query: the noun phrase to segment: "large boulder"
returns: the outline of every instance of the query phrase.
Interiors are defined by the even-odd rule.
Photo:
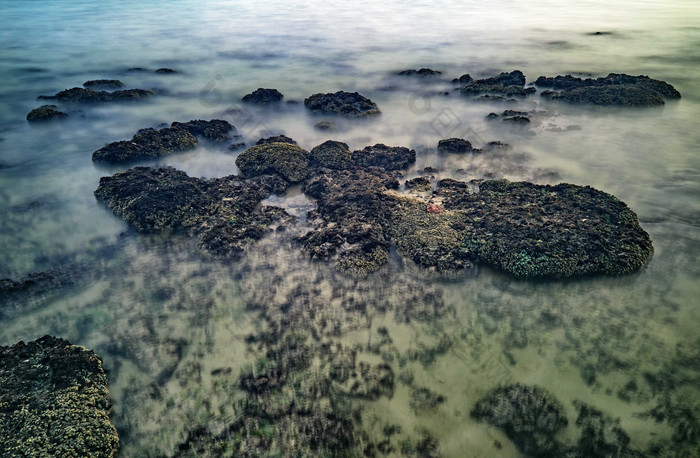
[[[266,105],[281,102],[284,96],[277,89],[259,88],[251,93],[244,96],[242,99],[243,102],[248,103],[262,105]]]
[[[373,146],[368,146],[361,150],[353,151],[353,161],[358,165],[362,167],[373,167],[371,166],[381,167],[387,170],[400,170],[406,168],[415,162],[416,158],[416,154],[414,150],[404,147],[390,147],[383,144],[376,144]]]
[[[315,94],[305,99],[304,103],[306,107],[314,113],[319,114],[335,114],[348,117],[358,118],[378,116],[380,112],[376,104],[369,99],[364,97],[356,92],[352,93],[343,91],[339,91],[335,93],[321,93]]]
[[[129,141],[120,141],[111,143],[94,152],[92,156],[92,161],[114,164],[161,157],[170,154],[195,149],[198,145],[198,140],[186,129],[175,127],[171,127],[158,130],[150,128],[141,130]]]
[[[347,144],[337,141],[329,140],[311,149],[310,155],[310,166],[315,167],[341,170],[353,167],[352,154]]]
[[[494,96],[509,97],[518,96],[522,97],[536,92],[536,89],[531,87],[525,88],[524,86],[526,82],[525,77],[522,72],[517,69],[509,73],[504,72],[496,76],[478,80],[469,80],[460,90],[461,94],[469,96],[482,96],[489,95]]]
[[[201,137],[213,142],[224,142],[237,134],[235,127],[226,121],[218,119],[213,119],[208,121],[204,120],[193,120],[186,122],[174,122],[171,124],[171,128],[177,128],[186,130],[195,137]]]
[[[595,79],[584,79],[571,76],[539,77],[535,83],[538,87],[552,88],[541,93],[542,97],[578,104],[633,106],[646,106],[663,105],[666,100],[678,99],[682,96],[673,86],[663,81],[652,79],[647,76],[634,76],[610,73],[608,76]]]
[[[116,429],[109,421],[109,403],[108,380],[99,357],[93,352],[55,337],[46,336],[27,344],[20,342],[10,347],[0,347],[0,456],[70,456],[113,457],[117,453],[119,441]]]
[[[49,121],[47,120],[62,119],[69,116],[65,113],[60,111],[56,105],[44,105],[40,107],[35,109],[34,109],[28,113],[26,118],[28,122]]]
[[[293,183],[302,181],[307,177],[309,161],[309,153],[296,145],[288,143],[276,142],[253,146],[240,154],[236,160],[236,164],[245,178],[268,174],[276,174]]]
[[[444,153],[463,154],[474,153],[478,153],[482,152],[481,150],[473,147],[471,143],[467,140],[459,138],[451,138],[447,139],[439,140],[437,148],[438,152]]]

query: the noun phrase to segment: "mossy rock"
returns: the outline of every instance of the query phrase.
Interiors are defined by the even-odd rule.
[[[236,164],[241,171],[242,175],[246,177],[251,177],[268,174],[277,174],[292,183],[303,181],[307,176],[310,156],[308,152],[296,145],[278,142],[254,146],[241,153],[236,160]]]
[[[10,347],[0,347],[0,456],[21,456],[112,457],[117,453],[119,440],[116,429],[109,421],[109,404],[108,381],[100,358],[93,352],[55,337],[47,336],[27,344],[22,342]]]
[[[191,150],[198,146],[198,141],[187,129],[175,127],[157,130],[149,128],[140,130],[130,141],[120,141],[111,143],[94,152],[92,156],[92,161],[112,164],[125,163],[141,160],[161,157],[169,154]]]
[[[326,168],[339,170],[353,167],[352,158],[352,153],[346,143],[329,140],[311,149],[310,155],[310,166],[315,167]]]

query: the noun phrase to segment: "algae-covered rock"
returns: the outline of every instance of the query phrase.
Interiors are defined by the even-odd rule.
[[[492,96],[509,97],[517,96],[523,97],[536,92],[536,89],[531,87],[525,88],[524,86],[526,82],[525,77],[522,72],[517,69],[509,73],[504,72],[494,77],[477,80],[470,80],[460,89],[461,95],[474,96],[484,96],[488,95]]]
[[[272,143],[288,143],[293,145],[297,145],[297,142],[291,138],[284,135],[278,135],[259,139],[256,143],[256,145],[260,145]]]
[[[39,99],[56,100],[64,102],[75,102],[92,103],[101,102],[124,101],[137,100],[154,96],[153,92],[149,90],[137,89],[119,90],[111,92],[103,91],[98,91],[91,89],[74,87],[76,88],[67,89],[60,92],[53,96],[40,96]]]
[[[313,148],[310,152],[310,166],[333,169],[345,169],[353,167],[352,154],[347,144],[337,141],[329,140]]]
[[[249,94],[245,95],[242,99],[243,102],[248,103],[262,105],[266,105],[281,102],[284,96],[276,89],[257,88],[258,89]]]
[[[309,161],[309,153],[296,145],[288,143],[277,142],[253,146],[240,154],[236,160],[236,164],[244,176],[251,177],[267,174],[276,174],[281,176],[288,181],[293,183],[302,181],[307,177]]]
[[[186,122],[174,122],[171,124],[171,128],[182,129],[187,131],[192,135],[196,137],[201,137],[213,142],[221,143],[226,141],[237,134],[235,127],[226,121],[218,119],[213,119],[208,121],[204,120],[193,120]]]
[[[231,176],[215,179],[205,179],[189,177],[184,172],[169,168],[156,169],[144,167],[138,167],[109,177],[103,177],[95,193],[96,198],[138,230],[145,233],[160,233],[185,232],[198,237],[200,250],[210,255],[220,257],[229,257],[242,251],[248,243],[260,239],[268,233],[273,223],[287,224],[292,218],[278,207],[264,207],[257,209],[258,203],[272,193],[282,193],[288,185],[284,180],[274,176],[262,176],[247,180],[237,176]]]
[[[502,430],[514,443],[521,452],[528,456],[557,456],[559,446],[554,437],[557,432],[568,424],[561,404],[548,392],[540,387],[515,384],[492,390],[474,406],[470,413],[473,418],[492,425]]]
[[[65,113],[60,111],[56,105],[44,105],[40,107],[35,109],[34,109],[27,114],[26,119],[30,122],[45,121],[57,119],[63,119],[69,116]]]
[[[417,76],[423,78],[427,78],[436,77],[442,74],[442,72],[438,71],[428,68],[422,68],[418,70],[412,69],[405,70],[398,72],[398,76]]]
[[[90,89],[115,90],[122,88],[125,86],[122,82],[118,80],[101,79],[99,80],[90,80],[83,83],[83,87]]]
[[[444,153],[463,154],[474,153],[479,153],[482,151],[480,149],[474,148],[470,142],[464,139],[458,138],[450,138],[438,141],[437,151]]]
[[[313,112],[319,114],[335,114],[348,117],[357,118],[378,116],[380,112],[376,104],[369,99],[356,92],[352,93],[341,91],[334,93],[321,93],[315,94],[307,98],[304,102],[305,106]]]
[[[383,144],[376,144],[373,146],[367,146],[362,150],[354,151],[352,157],[354,162],[361,167],[381,167],[389,171],[405,169],[416,161],[416,154],[414,150],[404,147],[390,147]]]
[[[663,105],[666,99],[677,99],[681,97],[680,93],[671,85],[663,81],[653,79],[646,76],[632,76],[624,74],[611,73],[607,76],[595,79],[585,79],[574,77],[570,75],[553,77],[540,77],[534,82],[537,86],[554,89],[542,92],[542,96],[553,100],[560,100],[571,103],[583,104],[633,106],[646,106]]]
[[[72,345],[66,340],[47,336],[27,344],[22,342],[10,347],[0,347],[0,456],[21,456],[112,457],[117,453],[119,441],[115,427],[109,422],[109,404],[108,381],[100,358],[93,352],[81,347]]]
[[[157,130],[149,128],[140,130],[130,141],[120,141],[111,143],[94,152],[92,156],[92,161],[114,164],[146,159],[156,158],[177,152],[187,151],[196,148],[198,144],[197,139],[186,129],[175,127]]]

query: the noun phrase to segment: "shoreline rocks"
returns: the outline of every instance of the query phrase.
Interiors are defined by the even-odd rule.
[[[150,90],[138,89],[117,90],[112,92],[102,91],[84,88],[74,87],[74,88],[63,90],[53,96],[39,96],[37,100],[57,100],[62,102],[85,103],[111,102],[116,101],[127,101],[138,100],[154,96],[154,92]]]
[[[125,87],[125,86],[121,81],[117,80],[99,79],[101,80],[90,80],[83,83],[83,87],[89,89],[115,90]]]
[[[343,91],[339,91],[335,93],[318,93],[311,96],[304,100],[305,106],[315,114],[335,114],[347,117],[356,118],[361,118],[378,116],[381,113],[376,104],[369,99],[361,95],[357,92],[352,93]]]
[[[246,103],[256,104],[261,105],[267,105],[281,102],[284,96],[283,94],[276,89],[262,88],[258,88],[258,89],[249,94],[245,95],[241,100]]]
[[[108,381],[100,358],[93,352],[55,337],[46,336],[29,343],[20,342],[10,347],[0,347],[0,456],[79,456],[112,457],[117,453],[119,441],[116,429],[109,421],[109,404]]]
[[[58,119],[68,118],[67,114],[59,110],[56,105],[44,105],[40,107],[35,109],[34,109],[28,113],[26,117],[27,121],[32,122],[40,122]]]
[[[526,79],[522,72],[517,69],[509,73],[504,72],[494,77],[477,80],[471,80],[459,90],[462,95],[468,96],[515,97],[513,96],[524,97],[536,92],[535,87],[529,87],[525,88]],[[470,75],[464,75],[465,78]]]
[[[439,140],[437,148],[438,152],[443,153],[459,154],[480,153],[483,151],[477,148],[474,148],[470,142],[464,139],[458,138],[450,138],[448,139]]]
[[[292,183],[303,181],[308,175],[309,153],[295,144],[278,142],[273,142],[254,146],[241,153],[236,160],[236,164],[244,177],[253,177],[270,174],[276,174]]]

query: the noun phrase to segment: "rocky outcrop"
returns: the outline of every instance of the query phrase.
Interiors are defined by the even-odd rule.
[[[0,347],[0,456],[77,456],[112,457],[117,453],[119,441],[115,427],[109,422],[109,404],[108,381],[100,358],[93,352],[55,337],[47,336],[27,344],[22,342],[10,347]]]
[[[137,89],[119,90],[111,92],[105,91],[99,91],[91,89],[74,87],[76,88],[67,89],[60,92],[53,96],[40,96],[38,100],[55,100],[63,102],[86,103],[111,102],[118,101],[129,101],[138,100],[150,97],[154,95],[153,91],[141,89]]]
[[[442,74],[442,72],[438,71],[428,68],[422,68],[418,70],[412,69],[404,70],[399,72],[398,75],[403,76],[417,76],[422,78],[431,77],[436,77]]]
[[[243,102],[248,103],[261,105],[265,105],[277,103],[281,102],[284,96],[277,89],[259,88],[251,93],[244,96],[242,99]]]
[[[198,147],[198,141],[191,133],[182,128],[172,127],[158,130],[150,128],[140,130],[131,140],[114,142],[107,145],[94,152],[92,156],[92,161],[112,164],[125,163],[161,157],[172,153],[190,150]]]
[[[34,109],[28,113],[26,119],[30,122],[48,121],[50,120],[67,118],[68,116],[65,112],[60,111],[56,105],[44,105],[40,107],[35,109]]]
[[[380,111],[375,103],[356,92],[352,93],[343,91],[339,91],[335,93],[321,93],[315,94],[305,99],[304,103],[307,108],[316,114],[334,114],[347,117],[356,118],[372,117],[380,115]]]
[[[682,96],[673,86],[663,81],[652,79],[647,76],[632,76],[624,74],[611,73],[607,76],[595,79],[585,79],[574,77],[570,75],[553,77],[540,77],[535,81],[536,86],[552,89],[543,92],[541,97],[578,104],[633,106],[646,106],[663,105],[666,100],[678,99]]]
[[[312,167],[333,169],[338,170],[353,168],[352,153],[346,143],[329,140],[311,149],[310,155],[310,166]]]
[[[386,170],[400,170],[408,167],[415,162],[416,154],[414,150],[404,147],[392,147],[381,144],[376,144],[373,146],[368,146],[361,150],[353,151],[353,160],[359,167],[380,167]]]
[[[461,154],[478,153],[482,152],[479,148],[474,148],[470,142],[464,139],[458,138],[451,138],[447,139],[439,140],[437,148],[438,152],[444,153]]]
[[[257,209],[258,203],[272,193],[282,193],[288,185],[283,179],[272,176],[261,176],[248,180],[235,175],[211,180],[189,177],[184,172],[169,168],[156,169],[144,167],[138,167],[133,169],[100,179],[100,184],[95,193],[96,198],[138,230],[145,233],[163,233],[184,232],[199,238],[199,246],[205,253],[219,257],[228,257],[241,252],[247,243],[262,238],[273,223],[287,223],[292,220],[282,209],[267,206]]]
[[[192,136],[203,138],[209,141],[219,143],[224,142],[237,135],[236,128],[226,121],[218,119],[213,119],[209,121],[203,120],[193,120],[186,122],[173,122],[170,128],[183,129],[189,132]]]
[[[297,145],[297,142],[291,138],[284,135],[273,136],[259,139],[256,143],[256,145],[261,145],[273,143],[289,143],[287,144]]]
[[[509,73],[502,73],[497,76],[489,78],[470,81],[460,89],[461,95],[472,96],[484,96],[486,95],[504,97],[513,97],[515,96],[524,97],[537,91],[532,87],[524,88],[526,81],[522,71],[516,70]]]
[[[84,88],[99,90],[117,90],[122,88],[126,86],[120,81],[118,80],[99,79],[101,80],[89,80],[82,84]]]
[[[242,175],[246,177],[252,177],[269,174],[275,174],[280,176],[291,183],[299,182],[305,179],[308,175],[309,153],[296,145],[288,143],[274,142],[254,146],[241,153],[236,160],[236,164],[241,171]]]

